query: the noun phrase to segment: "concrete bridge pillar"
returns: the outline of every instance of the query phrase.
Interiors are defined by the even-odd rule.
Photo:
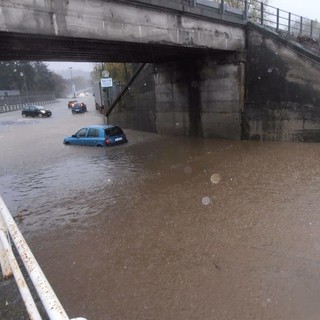
[[[163,134],[176,135],[185,135],[209,137],[218,137],[232,139],[241,139],[241,115],[243,104],[244,80],[244,64],[241,58],[235,53],[224,53],[212,56],[197,58],[190,60],[183,60],[154,64],[148,64],[128,92],[128,94],[113,111],[109,118],[109,122],[116,122],[133,129],[151,131]]]

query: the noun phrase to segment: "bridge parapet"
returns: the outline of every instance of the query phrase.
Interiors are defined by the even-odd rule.
[[[190,57],[194,56],[194,51],[209,50],[238,51],[244,50],[245,42],[245,30],[248,20],[291,37],[304,36],[319,40],[320,26],[317,22],[254,0],[239,0],[236,8],[227,5],[226,0],[129,0],[83,0],[80,7],[78,0],[58,1],[11,0],[0,4],[0,61],[11,60],[77,61],[150,62],[168,61],[181,56]]]
[[[95,61],[124,61],[147,62],[172,59],[173,55],[185,55],[187,50],[193,55],[193,50],[243,51],[245,46],[245,34],[243,20],[238,19],[238,24],[233,23],[223,24],[217,8],[200,5],[193,7],[189,1],[159,1],[158,6],[151,6],[149,1],[120,1],[84,0],[79,7],[79,2],[74,0],[64,1],[38,2],[36,6],[32,0],[12,0],[2,7],[0,13],[0,35],[4,40],[0,46],[0,59],[6,60],[14,56],[18,59],[41,60],[66,60]]]

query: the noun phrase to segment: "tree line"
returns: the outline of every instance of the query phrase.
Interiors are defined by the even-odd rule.
[[[11,61],[0,62],[0,90],[19,90],[21,95],[42,95],[53,94],[56,96],[62,96],[65,92],[68,86],[68,81],[61,76],[48,69],[47,63],[41,62]]]

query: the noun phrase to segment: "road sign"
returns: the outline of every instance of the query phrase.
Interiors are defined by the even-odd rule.
[[[102,77],[104,78],[108,78],[109,76],[109,72],[107,70],[103,70],[105,71],[102,71]]]
[[[100,82],[101,84],[101,88],[103,88],[112,87],[113,85],[113,83],[112,78],[101,78]]]

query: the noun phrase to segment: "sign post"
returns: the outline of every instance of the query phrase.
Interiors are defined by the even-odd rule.
[[[101,78],[100,83],[101,88],[104,93],[104,106],[109,107],[110,105],[110,94],[109,90],[110,90],[112,89],[109,89],[113,87],[113,83],[112,78]]]
[[[101,78],[100,82],[101,84],[101,88],[108,88],[113,86],[113,83],[112,78]]]

